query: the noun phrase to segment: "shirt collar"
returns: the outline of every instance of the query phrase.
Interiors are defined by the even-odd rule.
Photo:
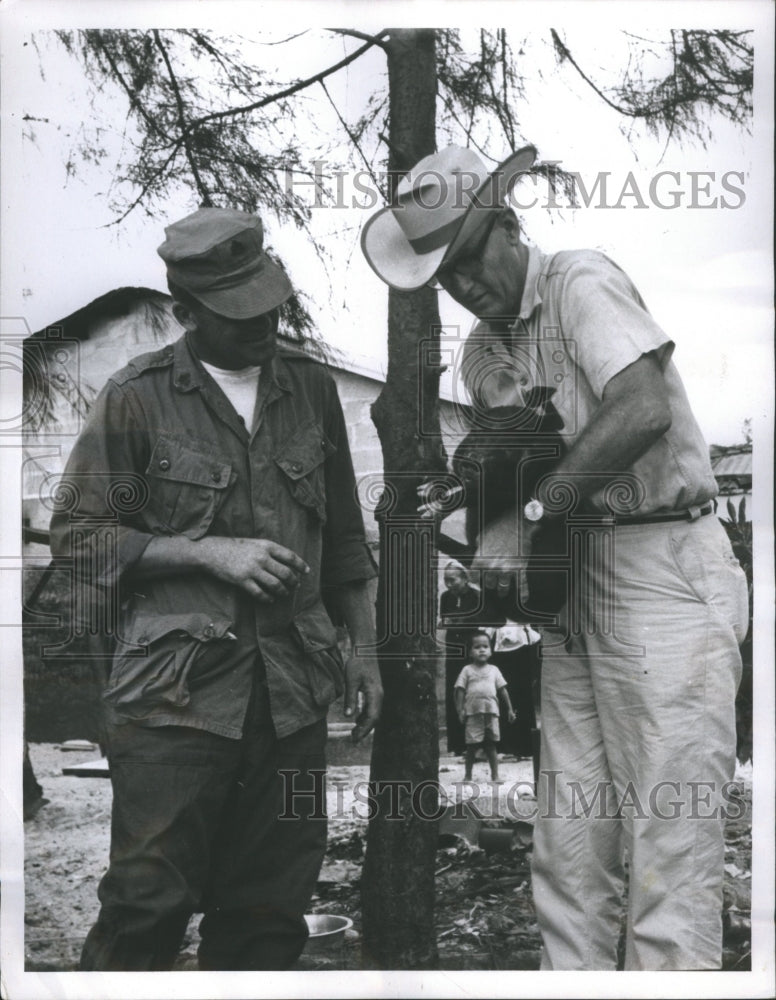
[[[176,388],[183,393],[202,386],[205,382],[205,370],[190,348],[185,334],[173,345],[173,381]],[[285,360],[276,353],[271,362],[262,366],[262,381],[265,376],[279,388],[286,391],[291,391],[291,382]]]
[[[175,344],[173,350],[173,381],[175,388],[182,392],[188,392],[202,385],[205,377],[204,369],[199,364],[191,351],[185,334]]]
[[[528,247],[528,261],[526,269],[525,282],[521,299],[518,320],[527,320],[536,307],[541,304],[542,300],[538,288],[539,278],[546,255],[535,247]]]

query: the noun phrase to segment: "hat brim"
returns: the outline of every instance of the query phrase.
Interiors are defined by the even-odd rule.
[[[518,150],[492,171],[474,194],[461,219],[459,226],[448,243],[425,254],[419,254],[414,251],[389,206],[375,213],[364,225],[361,236],[362,250],[367,261],[378,276],[392,288],[402,291],[417,290],[432,280],[437,271],[445,260],[450,258],[478,232],[488,219],[491,211],[503,208],[510,190],[521,174],[530,169],[536,159],[537,151],[532,145]]]
[[[195,290],[186,289],[194,298],[213,312],[228,319],[249,319],[271,311],[281,305],[293,295],[293,288],[285,272],[267,257],[261,273],[231,287],[217,289]]]

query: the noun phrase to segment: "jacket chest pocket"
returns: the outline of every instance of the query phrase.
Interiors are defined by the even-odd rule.
[[[336,450],[316,421],[310,420],[297,428],[293,434],[283,442],[274,459],[275,463],[282,473],[282,479],[290,494],[297,503],[315,513],[322,523],[326,521],[326,499],[324,463]]]
[[[166,435],[158,437],[146,471],[151,492],[151,503],[163,529],[195,539],[205,535],[232,481],[232,469],[230,464]]]

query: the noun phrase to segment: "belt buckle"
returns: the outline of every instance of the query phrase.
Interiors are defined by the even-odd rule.
[[[692,522],[700,518],[701,514],[701,506],[694,506],[687,509],[686,513],[688,521]]]

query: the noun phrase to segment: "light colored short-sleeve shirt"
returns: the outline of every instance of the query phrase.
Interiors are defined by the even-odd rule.
[[[467,664],[460,673],[455,684],[455,688],[463,688],[465,692],[464,705],[464,711],[467,716],[480,713],[499,715],[498,691],[506,685],[506,681],[497,666],[487,663],[482,666]]]
[[[652,317],[629,277],[602,253],[595,251],[564,251],[548,256],[531,247],[519,318],[507,337],[494,334],[484,322],[476,324],[463,349],[462,377],[475,407],[486,409],[506,405],[523,405],[525,395],[533,386],[544,385],[556,390],[551,400],[565,424],[561,433],[570,448],[598,408],[608,381],[646,353],[653,353],[660,363],[668,390],[672,420],[671,427],[628,471],[628,487],[618,496],[602,489],[589,500],[595,510],[633,515],[678,510],[703,504],[718,493],[710,464],[708,447],[692,414],[682,381],[672,360],[673,342]]]

